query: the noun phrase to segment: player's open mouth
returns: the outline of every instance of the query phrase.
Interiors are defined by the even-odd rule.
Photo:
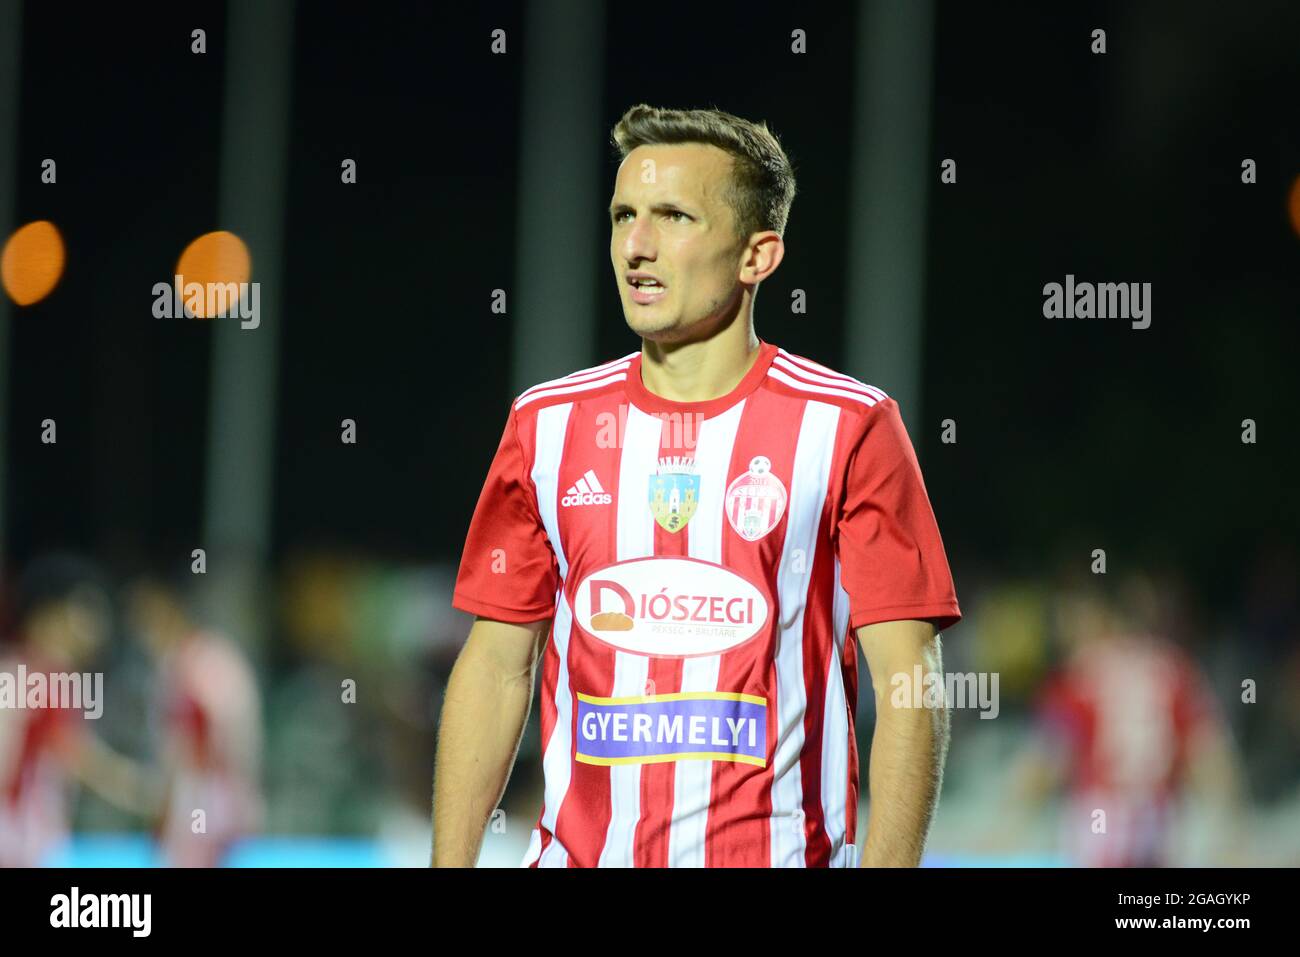
[[[651,304],[661,299],[666,292],[666,287],[656,279],[644,277],[633,277],[628,280],[631,290],[630,294],[633,301],[639,304]]]

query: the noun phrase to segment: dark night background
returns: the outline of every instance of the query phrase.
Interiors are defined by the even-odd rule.
[[[927,419],[957,418],[960,442],[942,447],[937,426],[915,437],[950,545],[968,558],[1034,564],[1045,536],[1075,530],[1192,560],[1207,586],[1233,567],[1206,554],[1222,547],[1235,556],[1262,536],[1296,537],[1295,450],[1298,242],[1286,218],[1286,191],[1300,168],[1300,63],[1282,4],[1253,4],[1214,16],[1196,5],[1112,6],[1072,17],[1026,5],[995,11],[948,3],[938,9],[932,156],[959,160],[959,184],[932,189],[928,230],[925,375]],[[511,323],[488,312],[486,290],[510,284],[518,62],[470,41],[498,26],[520,37],[522,13],[510,4],[475,13],[381,5],[354,19],[311,4],[300,9],[295,33],[283,357],[279,396],[275,542],[337,541],[453,561],[511,394],[506,372]],[[63,225],[70,261],[57,293],[14,320],[9,551],[18,560],[57,542],[104,549],[134,542],[180,547],[198,535],[206,381],[206,323],[156,321],[144,306],[188,239],[218,225],[215,195],[222,73],[221,4],[148,16],[124,30],[114,13],[47,2],[26,8],[17,219],[49,218]],[[844,323],[843,301],[852,9],[758,7],[742,20],[725,8],[695,10],[691,32],[729,40],[694,46],[684,37],[653,51],[630,42],[638,17],[610,9],[604,103],[608,127],[631,102],[708,105],[768,120],[790,152],[800,178],[783,265],[757,304],[759,335],[834,366]],[[1153,282],[1154,324],[1139,335],[1121,322],[1045,322],[1042,283],[1076,277]],[[590,264],[607,320],[590,351],[592,363],[633,349],[604,260]],[[810,54],[788,69],[788,30],[799,24],[813,37]],[[48,416],[61,423],[57,452],[20,424]],[[1099,58],[1074,37],[1106,25],[1111,52]],[[789,315],[781,306],[795,286],[814,293],[809,315]],[[599,216],[613,181],[609,171],[578,215]],[[210,23],[206,58],[174,39]],[[336,422],[357,418],[363,440],[340,449]],[[338,156],[358,159],[358,185],[338,184]],[[58,186],[42,186],[37,171],[47,155],[59,160]],[[1242,417],[1259,422],[1260,444],[1244,448],[1238,440]],[[1240,160],[1258,161],[1258,185],[1240,184]]]
[[[1300,513],[1295,492],[1300,240],[1286,204],[1300,170],[1300,7],[1292,3],[1098,3],[1071,13],[1046,5],[938,3],[935,21],[925,260],[923,406],[911,429],[965,609],[1002,581],[1034,580],[1105,547],[1114,573],[1143,566],[1175,571],[1190,597],[1196,626],[1185,640],[1215,661],[1221,641],[1250,642],[1252,614],[1286,623],[1257,659],[1268,672],[1293,641]],[[492,314],[489,295],[523,275],[515,244],[525,12],[519,3],[459,9],[422,4],[298,4],[295,15],[283,268],[280,325],[271,561],[278,572],[304,554],[343,554],[395,566],[454,566],[510,403],[512,331],[529,316]],[[123,577],[144,565],[185,567],[201,538],[212,323],[151,316],[152,291],[194,236],[223,227],[218,211],[226,4],[123,10],[56,2],[24,4],[16,172],[13,223],[52,219],[68,244],[65,277],[45,301],[10,312],[4,556],[12,567],[54,548],[77,548]],[[770,124],[791,156],[799,179],[783,265],[757,298],[756,329],[762,338],[841,370],[846,316],[848,219],[856,7],[846,4],[744,3],[607,7],[601,138],[629,105],[713,106]],[[1153,323],[1143,332],[1123,320],[1045,320],[1042,287],[1070,273],[1080,280],[1152,283]],[[635,350],[604,254],[589,263],[601,324],[584,366]],[[616,163],[606,144],[599,179],[571,216],[605,221]],[[809,313],[794,316],[785,305],[796,287],[809,292]],[[339,183],[341,158],[358,160],[358,184]],[[492,56],[488,36],[505,29],[512,54]],[[41,419],[58,420],[58,445],[40,444]],[[808,31],[808,55],[790,54],[790,30]],[[357,445],[339,443],[340,419],[357,420]],[[190,53],[190,30],[207,28],[207,55]],[[958,183],[939,184],[940,161],[957,159]],[[40,183],[43,158],[58,160],[58,185]],[[1107,29],[1107,54],[1088,52],[1093,28]],[[958,443],[939,441],[944,418],[957,420]],[[1258,163],[1257,184],[1240,182],[1245,157]],[[1257,421],[1258,443],[1241,443],[1244,418]],[[428,722],[412,731],[421,749],[432,739]],[[1293,778],[1257,787],[1290,794]]]

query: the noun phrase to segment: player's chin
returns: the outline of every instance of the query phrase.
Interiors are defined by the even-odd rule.
[[[630,329],[638,335],[644,338],[656,341],[665,341],[673,339],[678,332],[678,325],[675,319],[671,317],[652,317],[629,311],[625,313],[625,319]]]

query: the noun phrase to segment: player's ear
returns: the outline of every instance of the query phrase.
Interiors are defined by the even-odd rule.
[[[740,272],[740,281],[749,284],[758,284],[772,274],[780,264],[784,255],[784,245],[782,237],[774,231],[767,230],[753,234],[746,246]]]

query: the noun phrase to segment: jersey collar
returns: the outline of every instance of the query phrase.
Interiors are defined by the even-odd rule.
[[[669,413],[698,414],[706,418],[721,414],[745,398],[756,389],[766,376],[777,351],[777,347],[760,339],[758,357],[751,368],[737,385],[728,393],[714,399],[691,402],[679,402],[670,400],[650,392],[643,384],[641,374],[642,354],[637,355],[628,369],[625,386],[629,398],[633,405],[647,413]]]

